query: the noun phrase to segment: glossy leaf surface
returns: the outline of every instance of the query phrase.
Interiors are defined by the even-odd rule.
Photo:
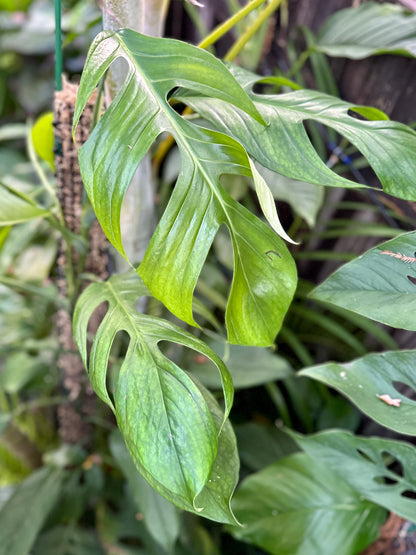
[[[416,435],[416,401],[400,393],[393,383],[397,382],[403,384],[412,390],[416,392],[416,378],[415,374],[416,362],[416,351],[399,351],[368,355],[348,363],[340,364],[332,362],[302,370],[298,375],[316,379],[336,389],[349,398],[363,412],[382,425],[404,434]],[[389,403],[389,398],[396,401],[399,406]],[[388,395],[387,402],[379,396]]]
[[[317,553],[321,555],[354,555],[363,549],[377,537],[379,527],[385,518],[386,512],[379,507],[361,498],[359,494],[337,475],[303,453],[298,453],[287,457],[251,476],[243,482],[234,499],[233,506],[237,516],[245,526],[230,530],[237,538],[249,541],[262,548],[272,555],[309,555]]]
[[[189,510],[197,510],[195,498],[201,493],[211,474],[217,455],[218,436],[232,404],[233,390],[230,374],[221,360],[212,349],[177,326],[167,321],[139,313],[135,307],[136,300],[149,292],[134,271],[124,275],[115,275],[106,282],[91,284],[80,297],[74,313],[74,336],[95,391],[114,411],[120,429],[136,465],[155,489],[172,501]],[[174,342],[198,351],[212,360],[221,373],[226,410],[218,424],[218,413],[214,415],[201,390],[187,374],[162,354],[157,345],[162,341]],[[118,377],[113,400],[109,394],[106,383],[108,361],[111,347],[116,336],[121,331],[127,332],[130,342]],[[88,357],[87,350],[87,327],[91,316],[100,303],[106,303],[107,311],[97,331]]]
[[[129,30],[123,30],[115,34],[101,33],[91,47],[81,82],[74,122],[75,126],[84,106],[98,81],[116,58],[121,58],[129,64],[126,81],[85,145],[81,148],[79,156],[83,180],[94,209],[106,234],[117,249],[124,254],[120,229],[120,209],[126,191],[139,162],[157,137],[165,131],[173,135],[180,151],[182,167],[172,195],[138,271],[153,295],[159,299],[177,316],[190,324],[195,324],[192,313],[192,297],[197,280],[214,237],[222,223],[227,226],[232,238],[234,253],[234,277],[226,311],[226,323],[230,342],[263,346],[272,344],[294,293],[296,278],[294,263],[284,244],[271,229],[230,197],[220,185],[220,177],[224,174],[252,175],[247,154],[237,141],[220,133],[200,127],[184,119],[171,108],[166,99],[170,91],[177,86],[187,87],[209,97],[219,98],[228,106],[237,105],[249,119],[257,120],[261,129],[264,125],[252,102],[223,64],[205,51],[178,41],[146,37]],[[272,258],[266,255],[270,252],[276,253]]]
[[[408,443],[378,438],[360,438],[348,432],[333,430],[310,436],[304,436],[293,432],[289,432],[302,449],[313,458],[320,462],[323,468],[331,470],[335,472],[364,498],[378,504],[412,522],[416,520],[416,448]]]
[[[320,31],[314,48],[331,56],[337,56],[355,59],[361,59],[372,55],[392,53],[412,57],[416,57],[416,14],[410,12],[401,6],[388,3],[365,2],[357,7],[338,11],[327,20]]]
[[[416,232],[409,232],[369,250],[361,256],[340,268],[310,294],[312,298],[339,306],[391,326],[412,330],[416,330]]]
[[[252,88],[256,82],[261,81],[261,77],[231,65],[230,70],[249,95],[268,126],[264,127],[238,109],[219,100],[183,93],[180,98],[222,131],[241,141],[250,156],[269,169],[296,180],[327,186],[352,187],[362,186],[338,175],[325,165],[313,147],[304,126],[304,122],[311,120],[335,130],[359,149],[377,174],[385,192],[403,199],[412,200],[416,198],[414,183],[416,172],[416,161],[413,155],[416,148],[416,133],[406,125],[388,120],[384,114],[376,110],[350,104],[330,95],[310,90],[302,90],[276,95],[252,93]],[[349,115],[349,109],[371,119],[378,118],[378,121],[365,121]]]

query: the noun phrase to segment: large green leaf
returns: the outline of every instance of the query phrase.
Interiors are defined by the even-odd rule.
[[[416,319],[415,315],[416,305],[416,260],[415,256],[416,246],[416,232],[410,232],[372,248],[356,259],[340,268],[310,294],[312,298],[339,306],[391,326],[416,331]]]
[[[45,467],[30,475],[26,480],[18,485],[12,496],[0,510],[0,528],[1,532],[0,555],[27,555],[53,506],[57,500],[62,488],[64,473],[61,469]]]
[[[34,218],[49,216],[49,211],[42,208],[37,205],[27,197],[21,193],[17,193],[8,187],[0,183],[0,193],[1,197],[0,210],[0,226],[8,226],[27,221]]]
[[[231,233],[234,251],[234,277],[226,312],[226,321],[230,342],[263,346],[270,345],[279,329],[294,292],[296,277],[294,264],[284,244],[272,230],[229,196],[219,183],[221,174],[253,175],[246,152],[234,139],[185,120],[170,107],[166,99],[170,91],[178,86],[190,88],[208,97],[212,96],[223,100],[226,106],[237,105],[249,119],[257,120],[260,128],[265,128],[252,102],[223,64],[208,53],[178,41],[146,37],[127,29],[116,33],[102,33],[97,37],[90,50],[81,82],[74,118],[75,125],[95,85],[116,58],[122,58],[128,63],[128,73],[125,83],[87,142],[80,150],[79,156],[83,180],[93,207],[105,232],[115,247],[125,255],[120,234],[120,209],[126,191],[139,162],[157,137],[165,131],[173,135],[180,150],[182,167],[171,198],[153,237],[138,271],[153,295],[162,301],[174,314],[190,324],[195,324],[192,313],[192,296],[199,274],[218,228],[224,223]]]
[[[302,90],[276,95],[260,95],[252,92],[253,84],[263,81],[261,77],[231,65],[230,70],[249,95],[268,126],[263,126],[240,110],[217,99],[207,98],[184,92],[179,97],[222,131],[241,141],[250,156],[271,170],[296,180],[322,185],[342,187],[353,187],[362,186],[338,175],[325,165],[313,147],[304,126],[304,122],[311,120],[333,129],[346,138],[359,149],[368,161],[381,181],[385,192],[400,198],[411,200],[416,198],[414,183],[416,172],[416,160],[414,154],[416,147],[416,133],[406,125],[388,120],[387,116],[378,110],[354,105],[323,93],[309,90]],[[369,119],[379,121],[365,121],[350,115],[349,110]]]
[[[233,390],[230,374],[218,355],[204,343],[170,322],[139,313],[135,307],[138,297],[148,294],[147,288],[133,271],[123,275],[115,275],[106,282],[91,284],[79,298],[74,314],[74,336],[95,391],[113,410],[130,452],[136,465],[153,487],[173,502],[189,510],[199,510],[196,500],[210,477],[217,454],[218,435],[228,435],[221,431],[232,404]],[[208,404],[203,392],[185,372],[163,355],[158,346],[161,341],[174,342],[196,350],[213,361],[221,373],[225,402],[225,411],[218,425],[218,416]],[[111,399],[106,384],[108,359],[115,336],[122,331],[128,334],[130,341],[117,381],[113,399]],[[102,303],[107,303],[107,311],[95,335],[89,357],[87,351],[87,330],[89,320],[94,311]],[[218,511],[226,511],[228,507],[220,507]]]
[[[394,384],[398,382],[416,390],[416,379],[414,370],[416,366],[416,351],[399,351],[373,354],[368,355],[346,364],[340,364],[333,362],[304,369],[298,375],[316,379],[338,390],[345,395],[365,413],[382,425],[404,434],[416,435],[416,401],[400,393]],[[382,396],[388,395],[383,400]],[[393,399],[393,404],[388,403]]]
[[[127,480],[131,489],[133,499],[137,509],[143,516],[143,522],[153,539],[168,553],[172,553],[176,541],[179,535],[181,521],[180,514],[177,508],[162,497],[150,486],[138,472],[126,448],[124,440],[119,432],[115,431],[110,435],[109,446],[112,454]]]
[[[328,19],[321,29],[314,44],[313,49],[323,52],[329,55],[357,59],[361,59],[372,55],[390,53],[413,57],[416,57],[416,14],[411,12],[400,6],[388,3],[365,2],[359,6],[338,11]]]
[[[287,457],[249,477],[243,482],[234,499],[233,506],[237,516],[245,526],[241,528],[233,528],[231,533],[238,538],[249,541],[275,555],[354,555],[363,549],[377,537],[379,527],[385,518],[387,512],[364,499],[335,473],[321,465],[305,454],[299,453]]]
[[[416,449],[412,445],[402,442],[377,438],[359,438],[348,432],[332,430],[309,436],[305,436],[291,432],[290,433],[303,450],[309,455],[320,462],[325,471],[330,470],[334,471],[363,497],[411,521],[416,521]]]

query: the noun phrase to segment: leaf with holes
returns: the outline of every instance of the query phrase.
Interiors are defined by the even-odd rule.
[[[165,131],[173,135],[181,153],[181,170],[169,203],[155,232],[138,271],[152,294],[159,299],[178,317],[195,326],[192,310],[193,291],[214,237],[221,225],[225,223],[231,234],[234,252],[234,277],[226,312],[226,323],[230,342],[266,346],[273,342],[294,293],[297,278],[294,263],[284,244],[272,230],[229,196],[219,182],[222,174],[253,175],[247,154],[237,141],[218,132],[203,128],[177,114],[167,102],[167,95],[177,86],[188,87],[204,95],[219,98],[228,106],[234,104],[263,128],[263,122],[252,102],[224,65],[207,52],[179,41],[146,37],[127,29],[114,33],[103,32],[95,40],[90,50],[81,82],[75,111],[74,126],[96,84],[116,58],[121,58],[129,65],[126,81],[79,154],[82,177],[93,207],[105,232],[115,247],[125,256],[120,233],[120,211],[123,198],[138,164],[157,137]],[[276,253],[273,259],[266,257],[269,250]]]
[[[94,389],[101,399],[111,407],[136,465],[152,486],[171,501],[181,507],[195,512],[204,509],[209,518],[230,521],[234,520],[227,504],[235,485],[230,485],[235,476],[225,460],[219,463],[218,438],[228,445],[228,459],[232,459],[232,430],[224,425],[233,400],[233,389],[230,374],[221,360],[212,349],[177,326],[161,319],[139,313],[135,308],[138,297],[149,294],[146,288],[134,271],[127,274],[113,276],[106,282],[91,284],[80,296],[74,312],[74,336]],[[207,401],[205,392],[179,367],[163,355],[157,345],[162,341],[174,342],[195,350],[212,360],[220,371],[225,401],[225,413],[219,418],[217,408]],[[128,334],[130,341],[117,381],[113,400],[107,389],[107,368],[111,347],[117,333],[123,331]],[[220,497],[204,498],[204,505],[197,504],[216,464],[218,473],[231,475],[228,489]],[[106,302],[107,310],[93,340],[89,356],[87,350],[87,330],[89,321],[96,308]]]
[[[416,351],[400,351],[372,354],[368,355],[348,363],[342,364],[331,362],[302,370],[298,375],[318,380],[336,389],[345,395],[362,411],[380,424],[403,434],[416,435],[416,400],[412,400],[398,391],[395,385],[404,384],[415,392],[416,382],[414,371],[416,364]],[[389,395],[384,399],[395,399],[398,406],[383,402],[383,395]]]
[[[313,147],[304,126],[304,122],[311,120],[335,130],[359,149],[377,174],[385,192],[403,199],[414,200],[416,196],[414,185],[416,174],[416,161],[414,154],[416,147],[416,133],[406,125],[388,120],[387,116],[378,110],[354,105],[327,94],[309,90],[300,90],[283,94],[256,94],[251,91],[255,84],[264,80],[260,77],[235,66],[230,66],[230,70],[253,101],[258,111],[267,123],[266,128],[240,110],[217,99],[204,97],[181,91],[179,98],[218,128],[241,142],[250,156],[269,169],[296,180],[322,185],[341,187],[363,187],[338,175],[325,165]],[[351,112],[362,117],[379,121],[366,121],[352,117]]]
[[[289,430],[287,431],[305,452],[331,470],[339,474],[342,478],[346,482],[366,499],[378,504],[410,521],[416,521],[416,450],[414,446],[404,442],[374,438],[359,438],[348,432],[333,430],[309,436],[304,436]]]
[[[416,331],[416,232],[409,232],[369,250],[361,256],[340,268],[310,294],[312,298],[339,306],[391,326]]]
[[[364,499],[338,475],[303,453],[298,453],[280,460],[244,480],[235,497],[233,507],[239,520],[245,525],[241,528],[234,528],[230,530],[235,537],[252,543],[275,555],[309,555],[318,553],[322,555],[353,555],[360,552],[377,537],[379,527],[383,523],[386,513],[383,509]]]
[[[318,34],[316,42],[312,48],[331,56],[335,56],[359,59],[378,54],[398,54],[412,57],[416,57],[416,14],[410,12],[401,6],[385,3],[366,2],[359,6],[338,11],[327,20]]]

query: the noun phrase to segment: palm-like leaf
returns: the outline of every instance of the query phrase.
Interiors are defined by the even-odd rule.
[[[403,199],[414,200],[416,196],[414,185],[416,174],[416,161],[414,154],[416,147],[416,134],[409,126],[389,120],[385,114],[373,108],[354,105],[323,93],[307,90],[300,90],[280,95],[263,95],[252,93],[254,83],[264,80],[261,77],[231,65],[230,70],[252,99],[256,107],[269,126],[264,127],[238,109],[217,99],[207,98],[186,93],[179,97],[222,131],[239,139],[249,154],[264,166],[276,172],[291,178],[320,185],[343,187],[356,187],[360,185],[338,175],[327,167],[317,154],[310,141],[304,126],[304,121],[311,120],[332,128],[345,137],[363,153],[379,178],[385,192]],[[365,121],[351,116],[349,110],[369,119],[379,121]]]
[[[145,37],[128,29],[115,33],[101,33],[91,48],[81,82],[74,122],[75,126],[83,108],[95,85],[116,58],[122,57],[128,64],[128,73],[125,83],[87,142],[80,150],[80,162],[83,179],[91,202],[105,232],[115,247],[125,255],[120,234],[120,210],[124,196],[136,167],[159,134],[166,131],[173,135],[180,149],[182,161],[181,172],[168,206],[160,222],[138,271],[152,294],[161,300],[176,315],[190,324],[195,324],[192,312],[192,300],[194,288],[213,239],[219,227],[224,224],[230,229],[234,250],[234,277],[226,313],[229,340],[233,343],[267,345],[272,343],[294,293],[296,274],[294,264],[284,244],[274,232],[230,197],[220,185],[220,176],[227,173],[251,176],[252,172],[246,152],[237,141],[220,133],[200,127],[182,118],[169,106],[166,97],[177,85],[193,90],[205,96],[220,99],[227,106],[234,105],[262,128],[263,122],[252,102],[223,64],[208,53],[178,41]]]
[[[181,507],[191,511],[202,510],[203,515],[217,520],[234,521],[228,503],[236,483],[236,445],[231,427],[225,420],[232,405],[233,389],[230,374],[221,360],[212,349],[177,326],[164,320],[139,313],[134,306],[139,296],[148,295],[147,289],[135,273],[131,272],[125,275],[115,275],[106,282],[91,284],[80,297],[74,313],[74,336],[95,391],[112,409],[137,467],[155,489]],[[158,347],[160,341],[174,342],[198,351],[215,363],[221,373],[225,402],[225,414],[221,414],[214,400],[183,371],[161,353]],[[129,346],[119,373],[113,401],[109,394],[106,383],[109,354],[115,337],[122,330],[129,335]],[[107,311],[95,335],[89,357],[87,350],[87,328],[91,315],[102,302],[107,304]],[[221,483],[211,477],[213,473],[222,477]]]

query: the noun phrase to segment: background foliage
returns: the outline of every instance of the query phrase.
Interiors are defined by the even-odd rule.
[[[235,44],[247,43],[236,64],[223,65],[209,53],[178,41],[141,37],[130,32],[99,35],[87,58],[87,49],[100,28],[100,11],[90,2],[67,3],[63,17],[65,72],[76,80],[86,64],[75,116],[75,125],[87,100],[114,57],[122,56],[130,67],[128,80],[79,152],[86,192],[82,214],[85,229],[93,219],[91,206],[114,247],[126,257],[118,223],[122,200],[141,157],[150,149],[158,183],[157,204],[160,221],[143,262],[137,269],[90,285],[82,294],[74,312],[74,334],[94,389],[100,398],[88,415],[89,434],[81,444],[62,443],[55,411],[67,401],[57,365],[61,353],[56,322],[57,311],[72,306],[76,292],[95,279],[89,274],[65,271],[74,282],[67,298],[58,295],[56,261],[61,237],[82,256],[86,242],[63,228],[55,191],[48,115],[33,128],[32,118],[51,108],[53,85],[53,5],[35,1],[26,3],[0,2],[0,107],[0,193],[0,528],[5,531],[0,553],[37,553],[214,554],[220,553],[357,554],[376,539],[389,511],[416,522],[415,485],[413,344],[391,328],[415,329],[412,307],[415,262],[414,217],[404,200],[413,200],[415,134],[411,126],[391,121],[383,111],[339,99],[328,55],[356,59],[388,53],[413,58],[416,52],[416,15],[395,5],[366,2],[359,7],[335,13],[316,35],[306,28],[287,34],[287,4],[272,2],[258,7],[210,50],[227,60],[234,60]],[[173,2],[170,12],[192,19],[194,35],[206,36],[215,23],[201,7]],[[278,44],[272,37],[287,37],[267,77],[262,74]],[[87,326],[100,306],[106,309],[94,338]],[[136,309],[139,297],[148,297],[146,315]],[[226,8],[233,14],[242,6],[230,0]],[[173,34],[173,15],[168,20],[167,34]],[[304,89],[305,81],[313,81],[317,90]],[[230,498],[240,477],[241,482],[230,507]],[[186,104],[196,113],[181,116]],[[347,262],[325,280],[339,262]],[[258,30],[251,40],[246,30]]]

